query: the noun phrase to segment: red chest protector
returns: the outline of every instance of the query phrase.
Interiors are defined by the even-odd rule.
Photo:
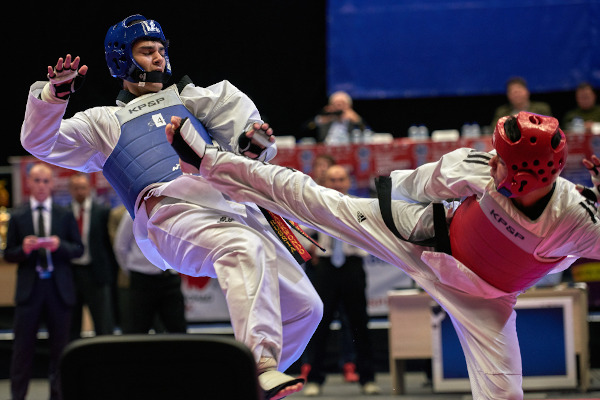
[[[514,292],[521,291],[531,286],[556,266],[563,258],[555,259],[544,262],[534,257],[533,251],[542,239],[527,231],[507,216],[498,204],[488,196],[484,198],[481,205],[473,195],[464,201],[457,209],[450,226],[450,239],[453,256],[484,280],[495,287],[506,292]]]

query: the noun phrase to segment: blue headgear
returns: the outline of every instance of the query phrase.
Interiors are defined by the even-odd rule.
[[[167,41],[158,22],[147,19],[141,15],[137,14],[131,16],[111,27],[106,34],[104,45],[105,49],[105,58],[112,77],[121,78],[134,83],[143,82],[161,82],[166,83],[171,75],[171,68],[167,51]],[[164,72],[146,72],[134,59],[132,52],[132,45],[138,40],[144,38],[158,40],[162,42],[165,46],[165,57],[166,63]]]

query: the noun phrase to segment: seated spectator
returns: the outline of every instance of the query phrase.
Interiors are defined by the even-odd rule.
[[[571,110],[566,113],[561,122],[562,128],[566,130],[571,129],[571,123],[575,118],[579,118],[583,120],[586,131],[590,131],[591,127],[594,122],[600,122],[600,105],[595,104],[597,96],[591,84],[584,82],[578,85],[575,92],[575,99],[577,104],[577,108]]]
[[[530,93],[525,79],[518,77],[512,77],[507,81],[506,88],[506,95],[509,103],[499,106],[496,110],[491,124],[492,128],[496,126],[498,120],[502,117],[510,115],[515,115],[522,111],[526,111],[547,116],[552,116],[550,105],[544,102],[538,102],[530,101]]]
[[[366,127],[362,117],[355,112],[352,107],[352,98],[348,93],[341,91],[336,91],[329,98],[329,102],[315,118],[307,124],[307,128],[319,143],[324,142],[330,144],[350,143],[351,139],[351,132],[356,129],[363,131]]]

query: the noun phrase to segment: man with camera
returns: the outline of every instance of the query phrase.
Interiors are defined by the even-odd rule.
[[[328,144],[345,144],[351,141],[352,132],[355,130],[363,131],[366,127],[362,117],[355,112],[352,107],[352,99],[349,94],[343,91],[336,91],[329,98],[329,102],[315,118],[311,126],[314,129],[316,141],[320,143],[324,142]]]

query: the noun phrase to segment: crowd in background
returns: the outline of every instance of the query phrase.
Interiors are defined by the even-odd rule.
[[[563,115],[554,115],[552,105],[547,102],[533,100],[525,78],[516,76],[508,79],[506,83],[506,103],[500,105],[494,110],[490,111],[490,120],[473,123],[481,126],[479,132],[491,134],[499,118],[509,115],[515,115],[522,110],[548,116],[553,116],[558,119],[563,130],[578,134],[594,131],[594,123],[600,123],[600,107],[597,103],[597,95],[595,89],[589,82],[582,82],[575,88],[574,95],[575,107],[569,110]],[[369,134],[372,128],[354,108],[352,96],[343,91],[338,91],[331,94],[327,103],[317,115],[309,120],[301,127],[299,137],[306,138],[312,138],[316,143],[335,144],[341,144],[352,142],[358,135]],[[417,127],[417,121],[410,121],[412,125],[407,132],[407,136],[412,136],[410,130]],[[419,121],[419,125],[424,128],[428,125],[428,121]],[[600,133],[600,126],[597,125],[596,131]]]

